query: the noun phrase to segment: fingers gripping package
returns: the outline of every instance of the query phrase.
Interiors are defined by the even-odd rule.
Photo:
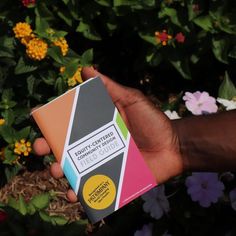
[[[45,105],[33,111],[32,115],[53,152],[72,188],[78,196],[81,203],[91,222],[95,223],[123,206],[152,188],[157,184],[154,177],[148,168],[127,128],[114,104],[100,78],[96,77],[89,80],[79,85]]]

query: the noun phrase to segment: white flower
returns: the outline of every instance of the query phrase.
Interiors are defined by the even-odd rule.
[[[178,112],[174,111],[167,110],[164,112],[166,115],[170,120],[178,119],[182,118],[176,113]]]
[[[236,101],[232,100],[222,99],[224,98],[217,98],[217,102],[221,103],[222,105],[226,107],[226,110],[231,110],[236,109]]]
[[[155,188],[152,189],[146,193],[142,195],[142,199],[145,201],[143,205],[143,210],[148,213],[150,213],[151,216],[156,219],[160,219],[163,215],[163,214],[168,212],[170,209],[169,203],[165,195],[165,189],[164,185],[160,185]]]

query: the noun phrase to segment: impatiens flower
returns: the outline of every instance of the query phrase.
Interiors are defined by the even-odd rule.
[[[236,101],[235,99],[229,100],[221,98],[217,98],[217,102],[221,103],[222,105],[226,107],[226,110],[231,110],[236,109]]]
[[[167,110],[164,112],[170,120],[178,119],[182,118],[176,113],[178,112],[174,111]]]
[[[4,125],[5,121],[5,119],[1,118],[0,121],[0,126]]]
[[[143,205],[143,208],[145,212],[150,213],[151,216],[156,219],[160,219],[163,215],[165,213],[169,212],[170,208],[168,200],[165,195],[165,189],[164,185],[160,185],[157,187],[152,189],[146,193],[142,195],[142,199],[145,201]]]
[[[46,42],[45,42],[41,39],[37,38],[33,38],[33,39],[29,41],[30,42],[26,45],[27,47],[26,52],[29,57],[34,60],[38,60],[39,61],[45,58],[47,54],[48,46]]]
[[[67,54],[69,46],[68,48],[68,45],[66,39],[61,37],[62,38],[59,38],[53,41],[53,44],[56,46],[60,47],[63,57],[64,56]]]
[[[31,26],[28,23],[24,22],[21,22],[17,23],[13,29],[16,38],[21,38],[30,36],[32,32]]]
[[[31,151],[32,151],[31,144],[29,141],[27,143],[25,139],[21,139],[18,143],[18,140],[15,144],[14,153],[15,153],[19,155],[23,154],[24,156],[28,156]]]
[[[232,208],[235,210],[236,210],[236,188],[234,188],[234,189],[230,191],[229,196]]]
[[[162,43],[163,46],[166,46],[168,41],[173,38],[172,37],[172,36],[167,33],[166,30],[161,31],[163,32],[155,32],[155,35],[157,43]]]
[[[151,224],[147,224],[149,225],[143,225],[142,229],[136,231],[134,235],[135,236],[152,236],[152,229],[153,225]]]
[[[183,33],[181,32],[180,32],[176,34],[175,38],[178,43],[184,43],[185,41],[185,37]]]
[[[191,174],[193,175],[188,177],[187,177],[185,183],[188,189],[187,190],[188,193],[191,197],[192,201],[197,201],[203,207],[209,207],[212,203],[216,203],[221,196],[223,195],[224,185],[221,181],[219,181],[217,173],[200,173],[196,172]]]
[[[206,113],[214,113],[216,112],[218,108],[216,104],[216,99],[208,94],[207,92],[200,92],[198,91],[193,93],[187,92],[186,92],[184,97],[183,98],[184,101],[187,108],[192,114],[196,115],[200,115]]]

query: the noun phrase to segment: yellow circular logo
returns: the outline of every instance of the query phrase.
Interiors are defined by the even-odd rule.
[[[113,202],[115,198],[116,194],[116,188],[114,183],[111,178],[105,175],[95,175],[91,177],[84,184],[82,193],[85,201],[88,206],[94,209],[101,210],[106,208],[110,206]]]

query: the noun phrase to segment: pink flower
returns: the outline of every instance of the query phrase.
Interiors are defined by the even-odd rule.
[[[191,199],[198,202],[203,207],[208,207],[213,203],[217,203],[219,196],[220,198],[223,194],[224,186],[222,182],[218,180],[218,174],[216,173],[200,173],[194,172],[196,173],[192,173],[192,176],[187,177],[185,183],[188,189],[187,192],[191,195]]]
[[[180,32],[176,34],[175,38],[178,43],[184,43],[185,41],[185,35],[181,32]]]
[[[216,113],[218,108],[216,104],[216,99],[208,94],[207,92],[200,92],[198,91],[193,93],[187,92],[186,92],[184,97],[183,98],[184,101],[187,108],[190,112],[195,115],[199,115],[209,113]]]

